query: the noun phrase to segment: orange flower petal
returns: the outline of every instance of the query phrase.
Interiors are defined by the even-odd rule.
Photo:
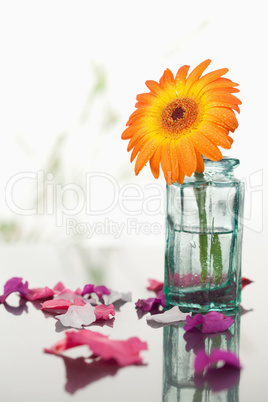
[[[182,165],[180,161],[179,162],[179,174],[177,182],[180,184],[182,184],[184,180],[185,176],[185,173]]]
[[[217,107],[209,109],[206,112],[206,120],[215,122],[221,126],[233,132],[235,131],[235,130],[238,126],[238,122],[236,118],[235,114],[231,109],[225,108],[220,108]]]
[[[179,166],[177,153],[176,144],[176,143],[173,139],[170,143],[170,155],[171,165],[172,177],[172,181],[173,183],[177,181],[179,174]]]
[[[219,78],[223,75],[227,73],[229,71],[227,68],[223,68],[211,72],[205,75],[198,81],[197,85],[199,89],[201,89],[208,84]]]
[[[196,169],[196,156],[194,148],[192,143],[189,137],[185,136],[183,136],[180,140],[177,145],[177,150],[179,159],[184,171],[185,172],[187,176],[191,176],[194,172]]]
[[[196,149],[203,155],[208,158],[214,161],[218,161],[222,158],[222,154],[221,152],[216,145],[215,145],[209,140],[201,133],[195,133],[191,135],[191,140]]]
[[[178,69],[175,79],[176,84],[181,85],[185,85],[186,80],[187,76],[190,66],[186,65],[185,65]]]
[[[130,160],[132,163],[134,159],[135,159],[137,155],[141,150],[145,143],[150,141],[150,136],[146,135],[147,136],[142,137],[139,141],[135,146],[132,151],[131,157]]]
[[[151,93],[144,93],[137,95],[136,100],[137,98],[138,103],[136,103],[135,107],[143,106],[152,104],[156,99],[156,97]]]
[[[167,87],[171,85],[174,85],[174,77],[172,71],[168,69],[167,68],[164,72],[163,76],[160,79],[160,87],[161,85],[162,89],[166,89],[164,88]]]
[[[236,86],[238,86],[238,84],[233,82],[229,79],[222,77],[221,77],[207,84],[201,89],[200,90],[199,95],[201,95],[207,91],[216,89],[225,88],[232,88]],[[239,91],[238,89],[237,91]],[[235,91],[236,93],[236,90]]]
[[[223,89],[221,90],[216,90],[207,92],[202,96],[202,100],[206,103],[214,102],[216,101],[229,103],[234,104],[240,105],[243,103],[237,97],[228,92],[228,90]]]
[[[169,142],[167,141],[165,141],[162,146],[161,160],[161,164],[162,170],[164,174],[167,184],[172,184],[172,169],[170,153]]]
[[[132,126],[125,129],[121,136],[122,139],[125,140],[130,139],[136,132],[138,127],[141,127],[138,125],[134,126]]]
[[[223,134],[218,131],[217,133],[216,129],[214,132],[210,131],[202,131],[202,134],[216,145],[219,146],[220,146],[225,149],[229,149],[231,148],[231,144],[228,138],[229,137],[224,134]]]
[[[135,131],[137,132],[133,135],[128,144],[127,151],[129,152],[140,140],[142,138],[149,133],[148,132],[147,130],[146,132],[144,128],[139,128],[141,129]]]
[[[139,173],[150,159],[161,142],[164,142],[159,137],[155,137],[149,142],[147,146],[143,146],[137,158],[135,165],[135,174],[138,175]]]
[[[162,93],[163,92],[161,87],[160,84],[153,80],[147,80],[145,83],[146,85],[153,94],[158,95]]]
[[[195,149],[196,157],[197,164],[196,165],[196,172],[198,173],[202,173],[204,170],[204,161],[201,153]]]
[[[150,160],[150,167],[153,175],[157,180],[159,176],[160,164],[161,155],[162,151],[162,147],[160,145],[155,151],[153,155]]]
[[[185,95],[187,92],[196,81],[199,80],[199,79],[204,71],[209,65],[211,62],[211,60],[207,59],[201,63],[191,72],[186,81],[185,88]]]

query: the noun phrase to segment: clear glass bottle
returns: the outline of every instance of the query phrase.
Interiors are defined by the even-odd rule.
[[[186,179],[182,185],[175,184],[167,185],[166,239],[165,272],[165,281],[164,290],[168,306],[177,305],[184,311],[196,311],[200,312],[230,310],[235,308],[241,303],[241,276],[242,226],[244,198],[244,183],[233,176],[233,169],[239,165],[239,160],[232,158],[224,158],[217,162],[205,159],[205,172],[200,174],[195,173],[192,177]]]

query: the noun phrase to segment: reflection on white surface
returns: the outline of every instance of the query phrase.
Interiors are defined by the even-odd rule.
[[[133,366],[122,369],[111,375],[110,371],[101,379],[83,387],[66,378],[66,365],[62,359],[42,353],[43,347],[49,347],[62,338],[64,334],[55,332],[55,319],[46,317],[31,303],[26,304],[27,309],[23,307],[19,315],[8,312],[4,306],[0,305],[1,335],[0,354],[2,363],[1,374],[1,399],[11,402],[21,400],[35,401],[37,394],[40,401],[54,400],[63,401],[71,399],[77,401],[92,397],[96,401],[102,401],[108,397],[121,402],[128,401],[161,401],[162,389],[162,328],[155,329],[146,324],[146,316],[138,321],[134,303],[139,297],[150,297],[146,289],[148,277],[160,279],[163,271],[163,252],[158,249],[135,248],[127,250],[117,248],[106,255],[105,269],[101,278],[105,285],[118,291],[133,291],[133,302],[125,304],[117,315],[113,327],[91,327],[93,329],[106,334],[115,339],[125,339],[131,336],[137,336],[148,343],[149,350],[143,353],[145,366],[137,367]],[[63,255],[55,248],[28,246],[2,245],[0,249],[1,269],[1,288],[11,276],[20,276],[29,281],[29,286],[54,286],[59,279],[72,288],[80,287],[92,279],[90,271],[90,258],[87,266],[81,263],[81,259],[71,250],[61,250]],[[256,271],[251,277],[255,282],[243,289],[243,307],[247,310],[253,310],[241,316],[240,358],[242,367],[239,390],[240,402],[250,402],[257,396],[259,402],[265,402],[267,350],[266,346],[267,328],[265,296],[266,282],[262,280],[262,275]],[[18,297],[12,294],[6,301],[12,305],[17,305]],[[95,257],[93,266],[97,263],[101,250],[95,250]],[[258,266],[261,273],[264,263],[260,259]],[[71,375],[73,364],[67,366],[67,372]],[[74,392],[73,396],[68,392],[64,392],[65,387]],[[61,254],[66,258],[60,258]]]

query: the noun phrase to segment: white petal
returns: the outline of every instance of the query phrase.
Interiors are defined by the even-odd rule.
[[[157,314],[146,317],[147,323],[152,323],[169,324],[176,323],[181,321],[185,321],[187,315],[191,315],[191,313],[185,313],[181,312],[178,306],[176,306],[168,310],[163,313],[159,314]]]
[[[94,307],[89,304],[87,304],[83,306],[77,306],[73,305],[69,307],[66,313],[61,315],[56,316],[56,318],[60,321],[63,326],[76,328],[81,329],[83,324],[84,325],[88,325],[95,321],[96,317],[94,311]]]

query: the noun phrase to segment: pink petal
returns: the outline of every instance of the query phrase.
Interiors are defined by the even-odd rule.
[[[148,284],[147,289],[152,291],[159,292],[161,290],[163,290],[164,282],[162,282],[152,279],[148,279],[149,285]]]
[[[106,305],[102,304],[95,307],[95,311],[96,319],[101,319],[108,320],[110,317],[110,315],[115,316],[115,310],[113,305],[111,304],[108,306],[104,306]]]
[[[244,289],[244,287],[252,283],[253,281],[247,278],[243,277],[242,276],[241,285],[241,289]]]
[[[41,310],[45,310],[53,312],[62,312],[68,310],[68,309],[72,304],[73,303],[69,300],[61,299],[53,299],[55,300],[51,300],[45,301],[42,305],[42,306]]]
[[[64,284],[62,282],[58,282],[54,287],[53,289],[55,293],[59,293],[63,291],[65,288]]]
[[[68,349],[67,346],[67,338],[64,338],[56,343],[50,348],[44,348],[44,350],[46,353],[53,354],[57,355],[62,353],[64,351]]]
[[[26,299],[30,301],[31,301],[48,298],[53,297],[54,293],[55,292],[51,289],[47,287],[43,287],[45,288],[37,288],[29,289],[28,293],[25,296]]]
[[[73,304],[77,306],[84,306],[86,303],[83,299],[79,298],[75,298]]]
[[[0,295],[0,303],[4,303],[6,299],[11,293],[18,292],[24,296],[28,293],[28,284],[27,280],[23,285],[22,278],[14,277],[13,278],[9,279],[4,286],[4,293],[1,297]]]
[[[58,354],[65,350],[82,345],[87,345],[94,354],[95,355],[100,357],[104,360],[114,359],[120,366],[124,366],[142,363],[142,359],[139,354],[141,350],[148,350],[147,343],[139,340],[139,338],[134,337],[123,341],[117,340],[110,340],[106,335],[88,330],[83,329],[79,331],[67,331],[65,339],[57,343],[49,349],[45,349],[45,352],[50,353]]]

